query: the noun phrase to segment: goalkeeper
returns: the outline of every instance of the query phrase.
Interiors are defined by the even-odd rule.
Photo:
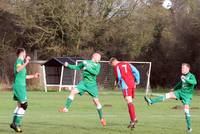
[[[98,53],[94,53],[91,60],[86,60],[76,66],[77,65],[71,65],[66,62],[65,63],[65,67],[75,70],[79,70],[83,69],[83,78],[76,87],[72,89],[70,94],[66,101],[65,107],[59,109],[59,112],[68,112],[69,109],[73,100],[74,100],[75,95],[78,94],[83,95],[86,91],[93,99],[94,104],[96,105],[100,120],[101,123],[104,127],[106,124],[106,122],[104,118],[103,117],[102,110],[102,106],[99,100],[97,81],[96,78],[100,71],[100,66],[99,61],[100,63],[101,55]]]
[[[173,88],[171,92],[165,94],[165,95],[157,97],[158,98],[149,98],[145,97],[145,101],[150,105],[154,104],[158,102],[161,102],[167,99],[172,99],[181,100],[184,106],[185,117],[186,119],[187,128],[188,132],[190,132],[192,131],[191,124],[191,119],[189,110],[189,106],[191,103],[193,92],[194,88],[197,83],[195,76],[191,73],[190,72],[190,65],[186,63],[182,63],[182,67],[181,71],[182,73],[180,82]]]

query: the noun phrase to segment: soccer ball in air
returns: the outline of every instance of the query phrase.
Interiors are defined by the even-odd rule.
[[[173,4],[172,4],[171,0],[164,0],[162,5],[165,9],[169,9],[172,8]]]

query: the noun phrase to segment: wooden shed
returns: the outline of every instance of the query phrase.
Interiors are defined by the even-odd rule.
[[[42,65],[43,71],[44,82],[45,92],[47,92],[47,87],[59,87],[59,91],[61,91],[62,87],[66,87],[70,88],[74,86],[75,84],[75,72],[74,70],[70,70],[65,67],[64,68],[64,63],[67,62],[70,64],[76,64],[76,61],[79,60],[83,60],[82,58],[78,57],[56,57],[58,58],[53,58],[49,60]]]

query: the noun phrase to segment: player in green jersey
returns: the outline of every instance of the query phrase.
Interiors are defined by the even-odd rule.
[[[101,55],[98,53],[94,53],[91,60],[86,60],[76,66],[77,65],[71,65],[66,62],[65,63],[65,67],[67,67],[69,69],[76,70],[80,70],[82,69],[83,71],[82,76],[83,74],[83,78],[76,87],[72,89],[69,96],[66,101],[65,107],[59,109],[59,112],[68,112],[69,109],[73,100],[74,100],[75,95],[78,94],[83,95],[86,91],[93,99],[94,104],[96,105],[100,120],[101,123],[104,127],[106,124],[106,122],[104,118],[103,117],[102,110],[102,106],[98,98],[99,98],[98,91],[98,87],[96,78],[100,71],[100,66],[99,62],[101,58]]]
[[[27,75],[26,72],[26,67],[30,61],[30,57],[28,56],[26,56],[26,52],[25,49],[21,48],[17,49],[17,55],[18,57],[14,65],[14,76],[13,91],[14,95],[13,98],[16,102],[17,100],[17,106],[14,111],[13,120],[13,122],[9,126],[17,132],[22,132],[20,125],[22,118],[24,115],[28,105],[27,101],[26,84],[26,79],[38,78],[39,77],[39,73],[36,73],[32,75]]]
[[[186,119],[187,128],[188,132],[190,132],[192,131],[191,124],[191,119],[189,110],[189,106],[191,102],[194,88],[197,83],[195,76],[191,73],[190,72],[190,65],[186,63],[183,63],[182,66],[181,71],[182,73],[180,82],[176,84],[174,88],[170,90],[172,91],[170,92],[165,94],[165,95],[154,98],[149,98],[145,97],[145,101],[150,105],[154,104],[158,102],[161,102],[167,99],[174,99],[181,100],[184,106],[185,117]]]

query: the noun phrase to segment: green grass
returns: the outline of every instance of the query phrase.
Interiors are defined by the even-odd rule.
[[[22,121],[23,134],[128,134],[186,134],[184,112],[181,110],[175,110],[171,108],[177,105],[181,105],[180,101],[170,100],[163,103],[158,104],[151,106],[147,106],[143,99],[143,93],[137,93],[137,97],[135,101],[138,119],[139,121],[135,129],[132,131],[126,128],[129,122],[129,117],[126,104],[120,92],[100,92],[100,99],[103,105],[108,104],[108,107],[104,107],[104,114],[107,121],[107,127],[102,127],[99,122],[97,113],[96,109],[93,104],[91,98],[86,94],[83,96],[76,96],[75,100],[72,105],[71,110],[67,113],[58,113],[57,109],[65,103],[66,96],[70,93],[68,92],[50,92],[46,93],[42,92],[28,92],[29,102],[29,106],[26,114]],[[0,92],[0,134],[12,134],[15,132],[9,128],[9,124],[12,119],[12,113],[15,107],[15,103],[12,99],[12,92]],[[191,109],[192,120],[193,134],[200,134],[200,109]],[[200,107],[199,98],[200,96],[198,92],[194,96],[191,107]]]

